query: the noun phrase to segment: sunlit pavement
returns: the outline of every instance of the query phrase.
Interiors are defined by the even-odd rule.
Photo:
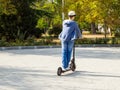
[[[75,72],[70,71],[65,73],[61,76],[57,76],[56,72],[58,67],[61,66],[61,49],[59,48],[52,48],[36,49],[32,49],[12,50],[6,50],[0,51],[0,90],[120,90],[120,47],[110,47],[106,48],[102,47],[103,48],[98,47],[94,48],[93,47],[89,48],[77,47],[76,50],[76,63],[77,67]]]

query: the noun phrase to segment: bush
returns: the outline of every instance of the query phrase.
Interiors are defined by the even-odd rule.
[[[95,40],[95,44],[108,44],[108,43],[110,39],[108,38],[96,38]]]
[[[35,29],[33,33],[36,38],[40,38],[44,32],[44,31],[38,28],[36,29]]]
[[[107,43],[111,40],[108,38],[104,39],[106,38],[97,38],[93,39],[87,38],[82,38],[84,39],[80,39],[76,40],[76,44],[109,44]]]
[[[54,25],[53,28],[48,30],[48,34],[50,35],[54,35],[55,37],[59,37],[58,36],[62,30],[62,26],[60,25]]]
[[[0,46],[5,46],[9,45],[9,44],[4,37],[0,40]]]
[[[116,38],[114,36],[111,40],[111,43],[114,44],[120,44],[120,38]]]
[[[28,40],[21,41],[18,39],[15,40],[17,41],[13,41],[7,42],[3,37],[0,41],[0,47],[5,46],[34,46],[38,45],[36,46],[41,45],[60,45],[60,42],[59,41],[55,42],[55,40],[54,42],[55,38],[48,36],[46,37],[44,37],[36,40],[36,38],[34,37],[30,37],[26,39]],[[97,38],[93,39],[87,38],[84,38],[76,40],[76,42],[74,43],[79,44],[120,44],[120,38],[105,38],[107,39],[103,38]]]
[[[115,37],[120,37],[120,28],[118,28],[115,32]]]

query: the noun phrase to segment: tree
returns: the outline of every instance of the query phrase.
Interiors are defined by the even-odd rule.
[[[23,40],[34,35],[34,36],[38,35],[37,36],[42,32],[38,29],[37,30],[36,24],[37,26],[37,22],[39,18],[45,16],[45,15],[47,16],[51,15],[49,13],[43,10],[41,10],[34,8],[34,4],[36,0],[25,0],[27,1],[21,0],[0,0],[0,8],[1,6],[0,11],[0,27],[1,37],[5,37],[7,40],[7,41],[19,39]],[[44,0],[42,0],[41,3],[40,3],[41,5],[42,1],[46,1]]]
[[[61,15],[61,0],[49,0],[49,2],[45,1],[47,2],[45,2],[41,5],[38,4],[38,2],[36,2],[38,6],[39,11],[40,10],[43,10],[49,13],[49,14],[41,18],[40,17],[37,25],[38,28],[43,29],[45,34],[51,34],[58,35],[59,32],[61,32],[57,29],[60,28],[61,28],[62,19],[60,18],[62,18]]]
[[[14,19],[16,18],[15,15],[17,12],[17,10],[16,10],[14,5],[13,5],[11,0],[0,0],[0,4],[1,2],[0,7],[1,7],[0,10],[0,32],[1,32],[0,36],[2,39],[2,36],[6,37],[6,38],[8,41],[10,37],[13,38],[12,32],[13,33],[15,32],[12,30],[15,26],[16,21],[15,23]]]
[[[92,24],[93,29],[95,29],[95,24],[94,26],[95,22],[97,22],[99,18],[99,13],[100,9],[97,7],[99,3],[98,2],[97,0],[89,0],[91,1],[87,0],[66,0],[65,3],[64,12],[68,12],[70,10],[75,10],[77,15],[76,17],[76,21],[77,19],[78,23],[87,22]],[[93,30],[91,31],[95,33],[95,30]],[[67,13],[65,13],[66,15],[67,18]]]
[[[92,27],[95,28],[95,24],[101,23],[107,26],[106,27],[108,27],[108,26],[114,28],[117,24],[117,26],[119,25],[120,17],[120,1],[118,0],[108,0],[110,1],[106,0],[65,0],[64,10],[65,14],[65,17],[67,17],[67,13],[65,12],[68,12],[70,10],[75,10],[77,14],[77,18],[76,19],[79,23],[86,22],[91,23]],[[92,32],[95,32],[93,28]]]

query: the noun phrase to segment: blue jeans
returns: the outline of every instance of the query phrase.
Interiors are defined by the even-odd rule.
[[[62,46],[62,66],[65,70],[69,65],[69,64],[71,57],[73,47],[74,43],[74,41],[63,41],[61,42]]]

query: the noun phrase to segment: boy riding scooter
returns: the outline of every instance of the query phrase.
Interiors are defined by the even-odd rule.
[[[63,21],[62,30],[62,31],[59,36],[60,41],[61,39],[62,53],[62,71],[66,71],[70,69],[69,63],[70,63],[72,51],[74,45],[75,39],[79,39],[77,38],[82,37],[82,35],[79,28],[77,24],[74,20],[76,15],[74,11],[70,11],[68,14],[69,19]]]

